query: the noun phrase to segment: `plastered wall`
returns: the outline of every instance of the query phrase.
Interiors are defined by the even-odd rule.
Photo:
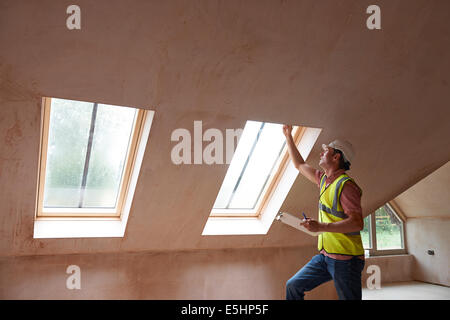
[[[406,224],[406,234],[409,253],[414,255],[414,262],[412,266],[412,275],[415,280],[450,286],[450,273],[449,269],[450,261],[450,252],[449,248],[450,238],[450,218],[441,217],[437,218],[409,218]],[[426,252],[433,249],[435,255],[430,255]]]
[[[395,202],[407,218],[405,226],[405,235],[409,253],[414,256],[412,267],[412,275],[415,280],[423,281],[443,285],[450,286],[450,251],[449,247],[450,239],[450,211],[444,200],[449,198],[450,168],[450,161],[443,165],[443,166],[397,197],[396,196]],[[428,255],[427,250],[433,250],[435,255]]]
[[[371,275],[375,276],[374,271],[370,269],[371,264],[379,267],[380,282],[381,286],[386,283],[404,281],[409,281],[413,280],[412,273],[412,267],[414,256],[407,254],[403,255],[381,256],[366,258],[365,268],[362,273],[362,283],[363,287],[368,287],[367,282],[371,284],[375,283],[374,278],[370,279]]]
[[[9,44],[0,51],[0,200],[0,298],[35,299],[39,298],[78,299],[118,298],[179,299],[211,298],[280,299],[284,297],[284,283],[314,252],[314,239],[276,223],[267,235],[203,238],[201,233],[226,171],[226,166],[176,166],[170,162],[170,133],[177,128],[192,128],[193,121],[202,120],[205,128],[241,128],[247,119],[284,123],[290,122],[324,129],[309,161],[316,167],[321,144],[342,136],[349,139],[357,149],[358,157],[350,172],[364,191],[363,204],[365,212],[371,212],[441,166],[449,157],[449,126],[441,120],[448,118],[449,103],[448,76],[450,68],[448,32],[449,1],[383,1],[383,32],[369,32],[363,23],[367,4],[362,1],[245,1],[195,1],[195,6],[183,1],[166,2],[158,1],[79,1],[83,14],[83,30],[71,32],[65,27],[66,3],[55,1],[3,1],[0,13],[0,42]],[[123,239],[32,239],[39,154],[40,103],[42,95],[155,109],[156,113],[126,235]],[[448,244],[448,223],[441,225],[440,220],[412,221],[407,224],[409,247],[415,258],[415,278],[446,282],[436,275],[449,265],[445,247],[438,247],[436,257],[422,256],[428,240],[435,245]],[[281,209],[295,213],[317,214],[317,190],[303,179],[298,179]],[[65,268],[71,264],[80,265],[82,272],[82,290],[67,291]],[[330,284],[313,292],[309,297],[325,299],[336,297]],[[302,249],[287,246],[304,245]]]
[[[317,253],[316,248],[312,246],[305,247],[246,249],[205,250],[166,252],[57,255],[49,256],[36,256],[6,257],[0,258],[0,299],[226,299],[285,299],[285,283],[293,275]],[[367,273],[367,268],[374,264],[380,267],[380,285],[395,281],[412,281],[411,269],[413,257],[409,255],[398,256],[368,258],[362,274],[362,286],[366,287],[367,278],[373,273]],[[307,299],[338,299],[332,280],[305,294]],[[67,289],[66,282],[71,275],[65,272],[70,265],[77,265],[80,269],[81,290]]]
[[[314,246],[313,247],[285,248],[208,250],[177,252],[66,255],[9,257],[0,258],[0,299],[285,299],[285,282],[316,253]],[[317,288],[306,295],[306,299],[337,299],[332,281]],[[81,290],[66,288],[66,282],[70,275],[65,273],[68,265],[76,265],[80,267]]]

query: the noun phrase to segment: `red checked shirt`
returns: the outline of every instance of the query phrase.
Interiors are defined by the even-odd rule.
[[[348,181],[350,182],[345,183],[341,193],[340,202],[344,212],[353,212],[362,214],[361,201],[361,194],[359,188],[352,181]],[[324,255],[337,260],[349,260],[353,258],[352,256],[336,254],[330,254],[323,249],[319,252]],[[341,175],[345,173],[345,170],[341,169],[325,179],[326,186],[334,182],[333,181]],[[317,186],[320,188],[320,181],[324,173],[318,170],[316,170],[315,174]],[[362,255],[357,257],[363,259],[364,259],[364,255]]]

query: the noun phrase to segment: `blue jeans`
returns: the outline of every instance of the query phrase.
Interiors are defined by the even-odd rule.
[[[304,292],[312,290],[321,284],[333,279],[338,296],[340,300],[361,300],[362,296],[361,279],[361,274],[364,267],[365,261],[354,256],[351,260],[338,260],[327,257],[321,254],[315,256],[290,279],[286,283],[286,300],[304,300]]]

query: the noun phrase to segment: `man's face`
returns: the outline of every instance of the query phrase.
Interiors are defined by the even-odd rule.
[[[323,168],[323,169],[331,167],[333,164],[333,156],[334,152],[333,148],[326,146],[325,146],[320,154],[319,166]]]

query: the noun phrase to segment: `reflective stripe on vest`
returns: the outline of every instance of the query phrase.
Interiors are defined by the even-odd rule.
[[[350,180],[353,181],[350,177],[345,174],[343,174],[336,179],[327,187],[325,186],[326,176],[323,174],[320,184],[320,192],[321,196],[319,200],[319,220],[322,222],[337,222],[347,218],[348,217],[343,210],[340,203],[340,196],[345,183]],[[319,251],[323,249],[329,253],[352,255],[360,255],[364,254],[360,232],[343,233],[336,233],[326,232],[319,235],[318,244]]]

